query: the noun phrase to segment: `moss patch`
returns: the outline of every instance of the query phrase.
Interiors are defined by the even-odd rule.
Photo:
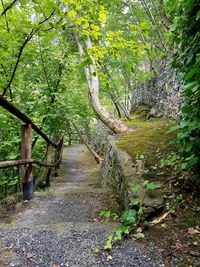
[[[134,162],[141,157],[145,159],[145,166],[149,167],[154,165],[158,163],[161,158],[165,158],[165,156],[169,154],[174,148],[173,141],[175,137],[174,134],[169,134],[168,129],[174,125],[174,121],[169,120],[165,119],[159,119],[149,120],[141,119],[135,115],[132,121],[126,122],[127,125],[134,129],[134,132],[121,135],[117,146],[121,149],[125,150],[132,158]]]

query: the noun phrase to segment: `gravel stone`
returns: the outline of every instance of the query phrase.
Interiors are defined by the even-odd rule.
[[[130,239],[127,239],[116,244],[111,251],[107,252],[103,250],[108,235],[119,225],[114,222],[107,223],[93,222],[93,219],[97,213],[103,210],[108,209],[108,205],[112,205],[114,210],[117,205],[111,199],[112,193],[108,190],[103,189],[100,185],[94,188],[94,184],[98,184],[97,180],[92,181],[90,175],[81,169],[79,161],[79,156],[84,147],[81,145],[71,147],[64,150],[63,161],[60,172],[60,176],[56,178],[50,191],[46,193],[36,194],[35,198],[27,203],[23,207],[23,211],[14,214],[12,220],[12,224],[0,223],[0,266],[3,267],[57,267],[65,266],[74,267],[139,267],[165,267],[158,252],[151,245],[148,251],[144,251],[139,243]],[[17,256],[17,261],[8,263],[10,265],[3,265],[3,260],[1,254],[8,245],[12,244],[11,249]],[[99,254],[95,253],[95,248],[99,248]],[[56,182],[56,179],[62,179],[63,182]]]

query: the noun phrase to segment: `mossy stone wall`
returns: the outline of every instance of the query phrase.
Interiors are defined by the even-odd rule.
[[[117,141],[117,136],[108,136],[105,143],[105,139],[103,140],[104,144],[104,148],[103,155],[104,160],[101,166],[101,174],[102,182],[103,186],[107,186],[112,188],[114,195],[123,209],[127,209],[131,208],[133,202],[137,200],[141,202],[145,213],[148,214],[154,211],[162,206],[163,200],[160,196],[159,192],[155,192],[150,194],[150,192],[142,187],[144,181],[139,174],[137,164],[132,162],[132,158],[124,151],[118,148],[116,144],[118,140]],[[138,193],[133,193],[130,189],[131,185],[136,185],[136,183],[140,185],[142,189]]]
[[[159,117],[172,118],[176,120],[181,117],[181,110],[183,99],[181,95],[182,93],[183,84],[178,80],[177,73],[164,63],[163,66],[157,76],[148,81],[136,89],[132,92],[131,103],[131,114],[141,109],[145,110],[149,115],[149,117]]]

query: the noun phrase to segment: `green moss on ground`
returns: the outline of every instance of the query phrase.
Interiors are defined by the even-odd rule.
[[[154,166],[162,158],[163,158],[173,150],[174,146],[173,142],[175,137],[174,134],[168,133],[169,128],[174,125],[174,121],[165,119],[158,119],[146,120],[134,114],[132,121],[125,122],[127,125],[134,129],[134,131],[130,133],[120,135],[120,141],[116,144],[120,149],[124,150],[132,157],[133,161],[135,161],[142,156],[145,158],[146,166]]]
[[[140,119],[138,115],[134,115],[133,120],[126,123],[129,127],[133,129],[133,133],[122,134],[118,143],[118,147],[126,151],[132,158],[134,163],[136,163],[137,176],[156,182],[159,186],[159,193],[163,196],[165,196],[166,209],[170,208],[175,213],[168,215],[161,223],[149,228],[145,233],[145,240],[140,242],[148,246],[149,242],[153,242],[160,250],[164,258],[169,262],[165,255],[173,255],[175,248],[180,260],[178,266],[192,266],[192,262],[195,262],[191,252],[195,255],[199,255],[199,250],[200,238],[198,234],[190,234],[189,231],[198,230],[199,220],[199,201],[193,199],[193,197],[190,191],[188,196],[188,183],[184,183],[185,193],[181,190],[182,198],[181,202],[178,201],[178,196],[180,196],[180,188],[181,184],[180,180],[181,174],[169,166],[162,168],[160,166],[161,160],[167,158],[172,152],[176,152],[176,147],[173,143],[176,133],[169,133],[168,131],[175,123],[174,121],[163,119],[146,120],[143,118]],[[158,190],[154,190],[149,193],[156,193]],[[158,219],[161,214],[157,214],[156,216]],[[141,164],[141,171],[139,168]],[[187,173],[189,179],[189,173]]]

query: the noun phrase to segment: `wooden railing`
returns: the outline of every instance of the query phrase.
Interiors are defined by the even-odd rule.
[[[6,100],[3,96],[0,96],[0,106],[1,106],[24,123],[21,128],[21,160],[1,161],[0,164],[0,169],[5,168],[16,166],[20,166],[21,173],[21,177],[23,192],[23,200],[30,200],[34,195],[33,175],[32,170],[32,165],[37,164],[46,168],[46,186],[49,187],[51,183],[52,169],[54,169],[54,176],[57,176],[57,170],[60,164],[62,156],[62,151],[64,144],[63,138],[60,139],[58,143],[52,142],[46,134],[28,117],[18,109],[11,103]],[[46,155],[45,158],[45,162],[41,162],[35,159],[32,159],[32,130],[33,130],[46,141],[47,145]],[[55,149],[55,155],[54,160],[52,163],[52,149]]]
[[[66,142],[70,147],[72,144],[81,143],[82,143],[82,141],[79,136],[77,132],[68,131],[66,134],[67,135],[66,138]]]

